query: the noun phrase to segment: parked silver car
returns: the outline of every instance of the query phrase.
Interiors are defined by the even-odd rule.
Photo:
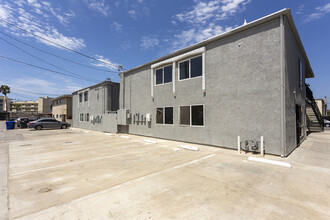
[[[324,126],[326,127],[330,127],[330,121],[325,119],[324,120]]]
[[[61,122],[56,120],[52,118],[43,118],[35,121],[33,121],[28,123],[28,127],[31,128],[35,128],[37,130],[42,130],[43,128],[60,129],[65,129],[71,126],[66,122]]]

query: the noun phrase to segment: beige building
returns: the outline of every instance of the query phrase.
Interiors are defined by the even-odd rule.
[[[38,112],[38,101],[15,101],[11,102],[11,112],[15,112],[28,113],[37,114]]]
[[[52,98],[45,96],[47,97],[42,97],[38,98],[38,113],[41,114],[52,114],[52,103],[54,98]]]
[[[325,99],[315,99],[316,102],[322,116],[326,116],[327,114],[327,97],[323,98]]]
[[[52,104],[52,115],[56,120],[63,121],[68,121],[69,119],[69,123],[72,119],[72,95],[63,95],[53,99]]]

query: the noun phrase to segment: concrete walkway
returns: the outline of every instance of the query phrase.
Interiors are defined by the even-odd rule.
[[[8,131],[9,136],[9,168],[8,179],[9,211],[7,217],[11,219],[330,219],[330,169],[329,162],[326,158],[330,158],[330,131],[311,134],[305,142],[287,158],[269,156],[265,158],[292,163],[292,169],[251,162],[247,160],[249,154],[238,155],[236,151],[198,145],[199,151],[191,151],[177,148],[178,142],[155,139],[151,142],[146,142],[144,137],[128,135],[124,138],[119,135],[107,135],[102,133],[67,129],[38,131],[22,130]]]

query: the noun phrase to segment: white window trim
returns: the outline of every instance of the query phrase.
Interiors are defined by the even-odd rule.
[[[79,122],[85,122],[83,121],[85,120],[81,120],[81,115],[83,115],[83,119],[84,119],[84,113],[80,113],[79,116]]]
[[[179,62],[178,63],[178,81],[182,81],[194,79],[203,77],[204,78],[204,68],[205,64],[203,62],[203,55],[201,54],[199,55],[197,55],[181,61]],[[191,78],[191,59],[192,59],[202,56],[202,75],[200,76],[195,77]],[[180,64],[184,62],[187,62],[185,61],[189,61],[189,77],[184,79],[180,79]],[[203,82],[205,82],[205,81],[203,78]]]
[[[179,121],[179,127],[205,127],[205,109],[204,104],[194,104],[190,105],[181,105],[178,107],[179,117],[178,115]],[[203,106],[203,125],[192,125],[192,106]],[[185,107],[188,106],[190,107],[190,124],[188,125],[180,124],[181,116],[181,112],[180,107]]]
[[[206,49],[205,47],[201,47],[201,48],[196,49],[169,59],[151,65],[151,96],[153,99],[154,95],[154,69],[155,69],[163,65],[170,64],[168,63],[173,63],[173,67],[175,67],[175,62],[186,58],[189,57],[202,54],[203,58],[203,74],[202,72],[203,79],[202,88],[204,92],[205,90],[205,53]],[[175,83],[174,81],[173,88],[173,93],[175,96]],[[176,76],[172,77],[173,82],[175,78],[175,77]],[[175,71],[173,71],[173,74],[175,74]]]
[[[154,82],[155,86],[159,86],[166,85],[172,83],[173,83],[174,80],[173,75],[173,66],[172,64],[168,64],[170,65],[166,65],[156,69],[154,69],[154,73],[155,77],[153,78],[155,78]],[[164,74],[165,76],[164,68],[167,67],[171,66],[172,65],[172,81],[170,82],[165,83],[164,80]],[[157,77],[156,76],[156,71],[158,70],[160,69],[164,70],[162,71],[163,81],[163,82],[159,84],[156,84]]]
[[[156,107],[156,112],[155,117],[157,117],[157,109],[159,108],[163,108],[163,123],[157,123],[156,119],[155,122],[156,123],[154,124],[159,125],[174,126],[174,106],[165,106],[161,107]],[[173,108],[173,123],[171,124],[165,124],[165,108],[170,108],[168,107]]]

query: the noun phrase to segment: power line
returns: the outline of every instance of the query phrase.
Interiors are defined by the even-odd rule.
[[[48,39],[33,33],[33,32],[26,30],[25,29],[18,26],[10,22],[6,21],[5,20],[0,18],[0,21],[4,22],[14,27],[30,34],[46,41],[53,44],[63,48],[69,51],[73,52],[77,54],[85,57],[96,61],[107,65],[110,66],[114,66],[112,67],[118,68],[118,66],[111,64],[107,62],[102,61],[93,57],[82,53],[67,47],[52,41]]]
[[[0,54],[0,58],[9,60],[15,62],[30,66],[41,69],[47,71],[63,75],[72,77],[77,78],[83,80],[90,81],[92,80],[88,80],[84,78],[73,75],[68,74],[60,72],[53,70],[52,70],[42,67],[31,64],[21,61],[13,59],[8,57],[2,56]],[[98,82],[99,81],[93,80],[94,82]]]
[[[55,94],[41,93],[33,92],[21,89],[13,88],[13,90],[18,92],[18,93],[22,92],[34,94],[39,95],[54,96],[60,96],[60,94]]]
[[[89,66],[72,60],[65,58],[49,52],[39,48],[33,46],[24,42],[5,33],[1,31],[0,32],[1,34],[5,35],[10,38],[25,45],[30,47],[34,49],[42,52],[55,57],[72,63],[92,69],[100,71],[107,72],[118,73],[118,71],[114,71],[102,69],[94,67]]]
[[[88,80],[94,81],[93,79],[77,74],[62,68],[53,64],[38,57],[32,54],[17,46],[4,39],[1,36],[0,39],[4,41],[14,47],[35,58],[54,67],[60,69],[64,71],[72,74],[73,75],[80,77],[82,77]]]

